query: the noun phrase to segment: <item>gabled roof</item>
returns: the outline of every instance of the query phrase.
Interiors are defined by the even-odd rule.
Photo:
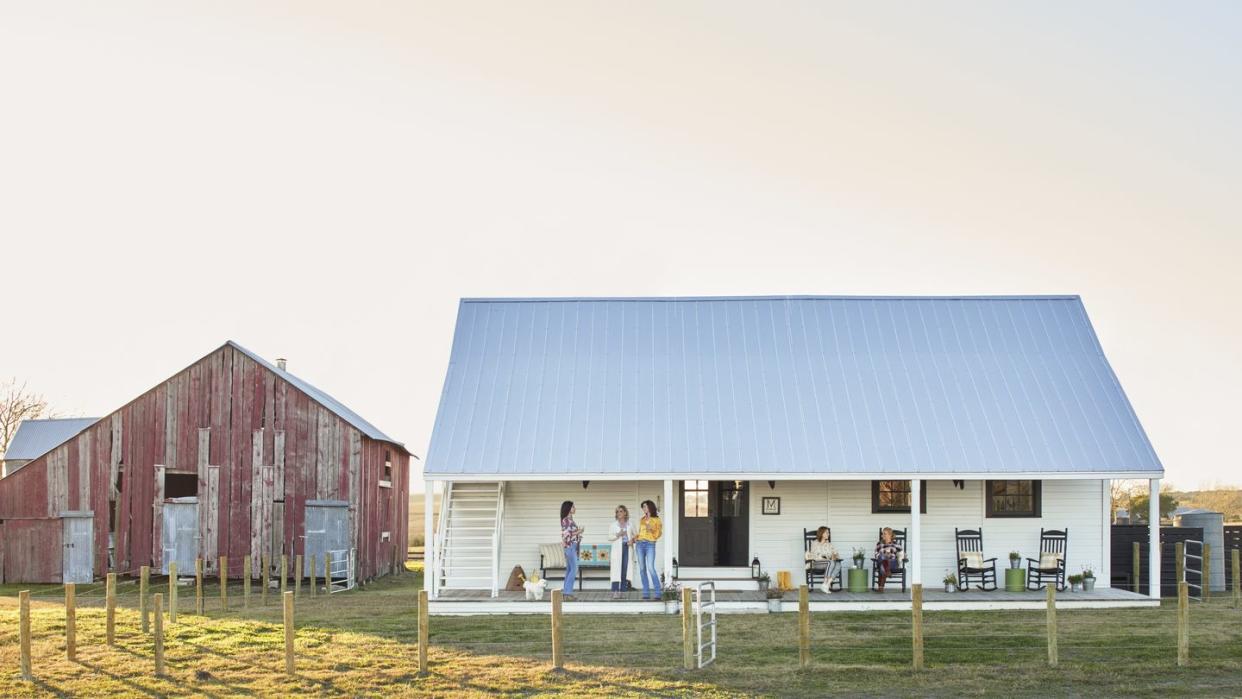
[[[1106,359],[1078,296],[930,297],[798,297],[463,299],[425,470],[430,477],[509,475],[516,477],[729,474],[836,477],[916,474],[930,476],[1131,474],[1158,477],[1164,470]]]
[[[376,440],[385,441],[400,446],[405,445],[388,436],[363,418],[327,393],[285,370],[281,370],[257,354],[230,340],[225,344],[244,354],[257,363],[281,377],[370,438]]]
[[[63,419],[32,419],[22,421],[3,456],[4,460],[33,460],[76,435],[100,418],[65,418]]]

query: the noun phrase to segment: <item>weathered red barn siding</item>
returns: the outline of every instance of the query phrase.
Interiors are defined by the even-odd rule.
[[[62,581],[62,545],[63,539],[62,520],[58,518],[31,518],[27,519],[6,519],[0,526],[0,572],[0,580],[9,582],[58,583]]]
[[[408,452],[398,444],[373,440],[282,377],[229,343],[137,398],[0,483],[0,517],[53,517],[65,509],[94,511],[96,574],[108,571],[109,501],[116,500],[115,571],[136,572],[141,565],[161,566],[162,489],[160,471],[197,475],[200,518],[200,552],[213,570],[219,555],[235,560],[268,552],[273,533],[280,533],[281,548],[289,557],[302,553],[306,499],[349,500],[360,580],[390,572],[407,549]],[[392,488],[379,488],[386,450],[393,460]],[[391,499],[386,520],[380,521],[380,498]],[[283,500],[283,522],[274,522],[275,500]],[[60,565],[59,543],[45,555]],[[390,542],[380,542],[383,532],[390,532]],[[240,564],[229,568],[240,574]]]

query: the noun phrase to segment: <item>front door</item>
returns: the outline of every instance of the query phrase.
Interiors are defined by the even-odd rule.
[[[63,533],[63,557],[62,582],[67,583],[89,583],[93,581],[93,512],[74,513],[62,513]]]
[[[306,502],[305,511],[305,536],[304,551],[305,555],[304,568],[306,573],[310,574],[312,561],[315,561],[315,573],[321,579],[325,576],[324,569],[325,554],[332,553],[335,559],[333,570],[341,569],[340,562],[347,555],[350,547],[348,511],[348,501],[311,500]]]
[[[679,490],[681,507],[679,520],[678,563],[687,566],[745,566],[749,564],[748,482],[744,481],[716,481],[694,480],[682,482]]]
[[[161,573],[166,575],[170,572],[169,563],[175,561],[177,565],[178,576],[193,574],[199,553],[198,518],[198,503],[196,495],[167,499],[163,506],[162,547],[164,553],[161,564]]]

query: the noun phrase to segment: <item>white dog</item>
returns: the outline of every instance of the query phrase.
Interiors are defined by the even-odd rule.
[[[538,601],[543,599],[547,585],[546,579],[536,579],[534,580],[524,580],[523,585],[526,594],[525,599]]]

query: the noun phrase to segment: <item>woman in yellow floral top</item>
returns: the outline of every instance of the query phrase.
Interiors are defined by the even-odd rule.
[[[641,503],[643,515],[639,523],[636,548],[638,561],[639,573],[642,584],[644,600],[660,598],[661,590],[658,574],[655,565],[655,553],[656,543],[662,535],[662,526],[655,503],[650,500],[646,500]]]

